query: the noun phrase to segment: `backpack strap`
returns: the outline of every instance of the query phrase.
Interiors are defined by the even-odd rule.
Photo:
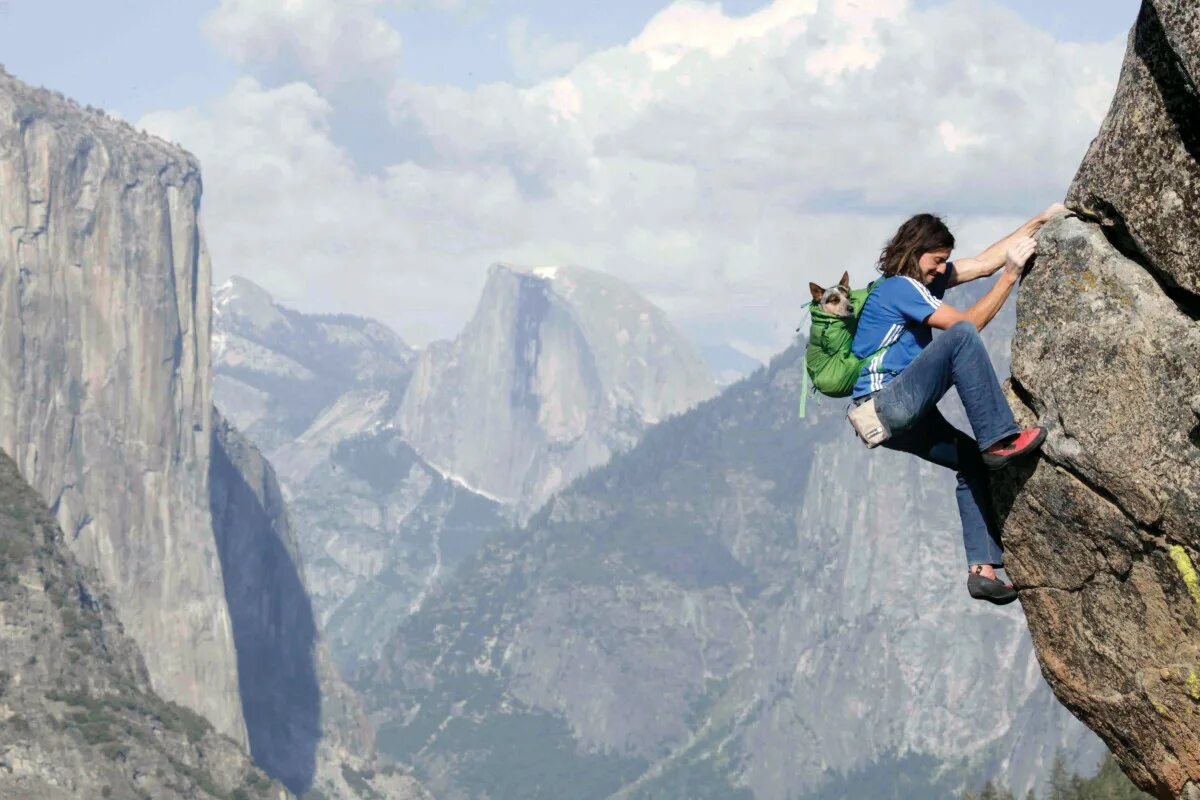
[[[863,368],[869,364],[872,360],[878,357],[882,367],[882,362],[891,346],[887,345],[882,347],[871,353],[860,361],[860,366],[859,371],[860,377]],[[880,276],[867,285],[868,294],[859,310],[860,315],[870,295],[887,276]]]
[[[804,420],[806,412],[806,403],[808,388],[808,371],[806,365],[802,365],[802,382],[799,401],[798,417]]]

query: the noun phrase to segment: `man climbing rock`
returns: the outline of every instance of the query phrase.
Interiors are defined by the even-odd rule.
[[[887,436],[882,446],[912,454],[957,472],[957,497],[968,564],[968,590],[972,597],[1004,605],[1018,596],[1012,585],[997,579],[995,569],[1004,564],[998,524],[991,507],[988,472],[1037,449],[1046,435],[1041,427],[1018,429],[978,332],[992,320],[1012,292],[1036,246],[1032,236],[1052,217],[1067,210],[1057,203],[975,257],[949,261],[956,240],[942,220],[932,214],[919,214],[906,221],[882,250],[877,268],[885,277],[875,286],[863,307],[852,346],[854,356],[866,360],[851,396],[855,408],[870,403]],[[949,287],[994,274],[1004,268],[990,291],[964,312],[941,301]],[[974,433],[974,438],[952,426],[939,411],[936,404],[952,386],[957,388]],[[945,331],[935,338],[933,328]]]

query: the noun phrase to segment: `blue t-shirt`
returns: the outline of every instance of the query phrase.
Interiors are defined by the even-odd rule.
[[[918,280],[904,276],[892,276],[881,281],[870,294],[861,312],[852,346],[852,353],[859,358],[864,358],[887,346],[887,351],[881,356],[876,356],[863,366],[852,394],[856,398],[878,391],[913,360],[932,340],[932,329],[923,323],[942,303],[942,298],[953,273],[954,263],[947,263],[945,271],[935,277],[928,287]]]

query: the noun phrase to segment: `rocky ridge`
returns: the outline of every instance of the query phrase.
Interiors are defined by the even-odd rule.
[[[213,290],[212,357],[216,398],[229,419],[272,459],[272,464],[291,480],[300,480],[308,467],[322,456],[320,431],[329,425],[314,425],[347,392],[360,391],[359,401],[372,409],[371,396],[393,397],[397,406],[411,374],[417,354],[395,333],[377,321],[349,315],[305,315],[276,303],[269,293],[247,279],[235,277]],[[357,419],[358,432],[372,423],[372,418]],[[299,441],[309,446],[287,447]]]
[[[1114,102],[1071,187],[1067,202],[1079,217],[1059,219],[1041,232],[1037,263],[1024,280],[1018,303],[1018,329],[1013,348],[1013,387],[1031,418],[1053,423],[1040,460],[1011,475],[1003,494],[1011,566],[1044,675],[1061,701],[1103,738],[1129,777],[1160,799],[1200,799],[1200,583],[1195,568],[1200,551],[1200,225],[1200,9],[1185,0],[1146,0],[1133,28]]]
[[[236,278],[216,290],[213,341],[217,402],[277,466],[307,572],[316,620],[346,674],[374,656],[396,621],[416,608],[433,587],[490,536],[586,469],[631,446],[647,425],[713,391],[703,363],[656,309],[619,282],[590,270],[561,268],[524,271],[498,265],[484,291],[475,318],[455,342],[436,343],[418,358],[380,324],[347,316],[307,315],[285,308],[248,280]],[[533,483],[517,478],[515,494],[502,497],[473,483],[482,476],[489,487],[506,463],[542,476]],[[459,461],[482,458],[475,473]],[[515,385],[523,381],[536,383],[528,392]],[[486,446],[472,439],[491,435]]]

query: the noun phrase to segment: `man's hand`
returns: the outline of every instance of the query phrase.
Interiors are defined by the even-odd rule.
[[[1032,237],[1024,236],[1015,239],[1009,246],[1006,252],[1006,260],[1004,266],[1005,276],[1015,281],[1020,278],[1029,259],[1036,252],[1036,242]]]
[[[1069,209],[1062,203],[1054,203],[1043,211],[1039,216],[1039,218],[1043,223],[1048,221],[1061,214],[1069,213]]]

